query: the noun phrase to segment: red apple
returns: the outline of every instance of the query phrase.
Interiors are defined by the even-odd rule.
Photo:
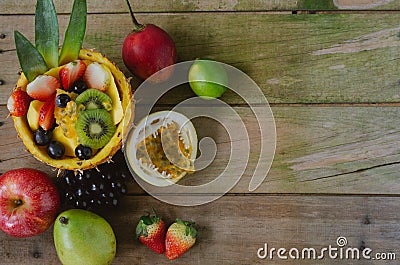
[[[49,178],[47,174],[38,170],[27,168],[23,168],[8,171],[0,177],[0,229],[11,236],[21,238],[33,236],[41,233],[47,230],[54,221],[60,205],[60,198],[56,187]]]
[[[130,6],[129,1],[126,1],[134,24],[133,31],[125,38],[122,49],[122,56],[124,63],[131,73],[142,79],[146,79],[157,72],[157,75],[153,76],[151,80],[153,82],[159,82],[168,79],[173,72],[173,68],[163,69],[167,67],[175,64],[177,59],[177,53],[175,44],[171,37],[164,30],[157,26],[152,24],[148,24],[144,25],[139,23],[136,19]]]

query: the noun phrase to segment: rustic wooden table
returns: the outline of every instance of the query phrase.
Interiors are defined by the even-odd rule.
[[[159,25],[169,33],[176,42],[180,62],[204,56],[230,64],[244,71],[257,82],[271,105],[277,127],[277,149],[272,167],[266,179],[255,192],[248,192],[249,179],[258,157],[252,154],[246,173],[230,192],[217,201],[197,207],[178,207],[161,202],[148,195],[132,179],[128,193],[118,210],[102,213],[115,230],[118,242],[115,264],[267,264],[399,264],[400,222],[400,32],[400,0],[330,0],[308,1],[283,0],[271,1],[253,0],[241,1],[225,0],[211,1],[152,0],[148,1],[132,1],[139,21]],[[31,167],[43,170],[55,177],[56,172],[32,158],[18,138],[11,119],[7,118],[6,102],[20,71],[13,38],[13,30],[19,30],[33,40],[35,0],[23,1],[1,0],[0,5],[0,105],[0,172],[21,167]],[[139,215],[154,206],[169,223],[177,217],[195,220],[199,228],[198,242],[190,251],[174,262],[170,262],[162,255],[155,254],[134,239],[134,231]],[[132,26],[124,1],[96,1],[88,0],[88,25],[84,45],[102,52],[112,60],[130,77],[121,59],[121,45]],[[320,260],[282,260],[275,256],[273,260],[257,258],[257,250],[267,243],[269,247],[321,249],[330,245],[337,246],[336,241],[339,236],[346,237],[349,246],[360,249],[371,248],[374,253],[397,253],[397,261],[357,260],[345,260],[335,261],[327,256]],[[51,229],[43,234],[27,239],[16,239],[0,233],[0,265],[40,264],[60,264],[54,248]],[[223,129],[216,126],[215,139],[222,154],[217,155],[218,161],[204,172],[195,173],[200,177],[211,177],[223,169],[227,144],[226,135],[217,131]],[[247,104],[233,93],[227,92],[221,99],[231,105],[251,128],[256,128],[255,119]],[[158,108],[169,108],[194,94],[186,87],[180,87],[163,97],[158,103]],[[60,33],[65,30],[73,1],[55,0],[59,14]],[[259,132],[255,129],[250,131],[250,142],[256,153],[260,138]],[[207,135],[209,128],[198,126],[199,135]],[[132,80],[133,87],[137,87],[138,81]],[[247,100],[258,100],[249,95]]]

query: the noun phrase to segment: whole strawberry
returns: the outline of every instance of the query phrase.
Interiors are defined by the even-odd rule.
[[[144,244],[157,253],[161,254],[165,252],[165,233],[166,229],[164,221],[158,217],[156,212],[153,208],[154,215],[150,215],[148,212],[147,215],[141,217],[139,222],[136,228],[136,237]]]
[[[194,227],[194,223],[186,221],[182,221],[181,219],[176,219],[175,223],[174,223],[169,227],[167,232],[165,241],[166,249],[166,255],[169,260],[175,259],[179,257],[190,248],[195,244],[196,239],[197,235],[197,231]]]
[[[9,111],[12,116],[19,117],[23,116],[27,113],[30,103],[32,99],[31,98],[25,91],[18,89],[13,92],[9,98],[7,103],[7,107]]]

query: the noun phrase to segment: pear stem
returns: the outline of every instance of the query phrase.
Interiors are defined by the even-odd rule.
[[[67,217],[62,216],[59,218],[59,222],[62,224],[67,225],[69,221]]]
[[[131,6],[129,0],[126,0],[132,20],[132,21],[134,25],[134,31],[141,31],[139,30],[143,29],[143,25],[138,22],[134,14]]]

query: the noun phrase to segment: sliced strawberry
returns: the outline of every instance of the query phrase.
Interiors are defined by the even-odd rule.
[[[79,79],[83,76],[86,70],[86,65],[83,61],[79,60],[75,60],[67,64],[62,68],[60,70],[59,75],[63,89],[67,91],[69,91],[73,83]]]
[[[39,114],[39,126],[43,128],[45,131],[49,130],[53,127],[54,123],[54,119],[55,99],[56,94],[54,93],[44,104],[41,108]]]
[[[19,117],[24,116],[27,112],[29,108],[30,103],[32,99],[25,91],[19,89],[14,91],[13,92],[10,96],[7,102],[7,107],[9,111],[12,116]]]
[[[60,84],[57,78],[50,76],[45,75],[41,75],[37,77],[37,78],[27,85],[27,91],[28,95],[34,99],[40,100],[41,101],[45,101],[51,96],[55,93],[57,88],[60,88]]]
[[[110,73],[109,72],[105,67],[105,66],[96,62],[95,62],[89,65],[88,65],[88,66],[84,75],[84,80],[88,86],[88,88],[94,88],[104,92],[107,90],[110,85],[111,81]]]

